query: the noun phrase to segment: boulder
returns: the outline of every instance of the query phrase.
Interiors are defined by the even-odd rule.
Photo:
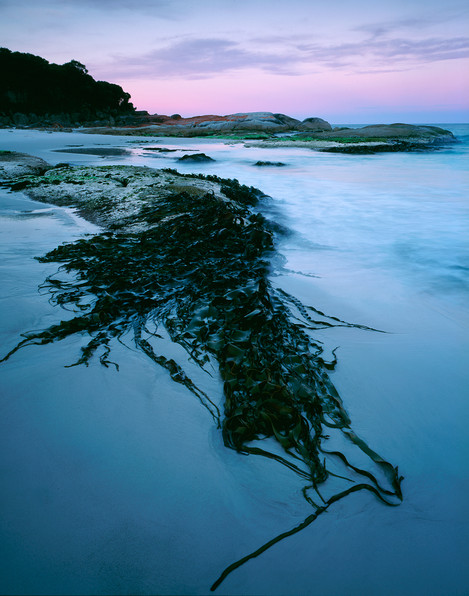
[[[42,159],[31,155],[12,151],[0,151],[0,180],[10,180],[21,176],[32,175],[38,175],[42,174],[47,170],[52,168],[52,166]]]
[[[353,129],[348,129],[331,132],[325,132],[320,136],[325,139],[344,138],[351,138],[364,139],[409,140],[430,143],[455,142],[455,136],[449,131],[438,127],[430,126],[405,124],[401,123],[389,124],[385,124],[369,125],[361,128]]]
[[[208,115],[176,119],[172,117],[160,117],[162,126],[158,128],[165,133],[172,133],[181,134],[188,132],[193,135],[200,131],[207,135],[207,132],[219,133],[246,132],[264,132],[271,133],[286,132],[300,130],[301,122],[284,114],[267,112],[253,112],[251,113],[238,113],[221,116],[217,115]],[[154,123],[159,124],[156,120],[152,119]]]
[[[281,167],[286,165],[285,163],[281,162],[262,161],[258,161],[253,165],[258,166],[262,166],[262,167],[266,166],[270,166]]]
[[[120,134],[118,127],[123,125],[127,128],[140,129],[155,135],[185,136],[189,137],[213,135],[218,133],[223,134],[257,134],[268,136],[279,133],[308,131],[319,132],[332,130],[330,124],[320,118],[308,118],[304,122],[281,113],[263,112],[243,112],[225,115],[205,115],[183,118],[177,113],[170,116],[158,114],[150,115],[140,113],[128,120],[118,119],[114,134]],[[122,134],[133,134],[135,133],[126,131]]]
[[[178,159],[178,161],[191,162],[204,162],[215,161],[214,159],[210,157],[203,153],[198,153],[196,154],[189,154],[185,155]]]
[[[95,155],[104,157],[109,156],[120,156],[127,155],[131,154],[131,151],[127,149],[116,147],[89,147],[91,148],[83,147],[76,148],[74,147],[68,147],[61,149],[54,149],[51,151],[62,153],[85,154]]]
[[[309,117],[302,121],[300,125],[299,130],[317,132],[332,131],[332,126],[326,121],[321,118],[317,117]]]
[[[278,132],[286,132],[296,130],[300,124],[300,121],[283,114],[275,114],[268,112],[255,112],[253,113],[240,113],[226,116],[226,118],[233,123],[233,130],[246,131],[256,131],[277,133]]]

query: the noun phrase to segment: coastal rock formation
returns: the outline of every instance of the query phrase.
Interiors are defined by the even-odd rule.
[[[317,132],[332,131],[332,126],[326,121],[321,118],[315,117],[310,117],[302,121],[301,126],[301,130],[305,130]]]
[[[371,154],[379,152],[403,152],[436,150],[445,145],[457,142],[456,137],[449,131],[435,126],[415,125],[397,123],[388,125],[370,125],[359,128],[341,128],[328,131],[317,132],[313,131],[302,132],[283,138],[270,138],[261,142],[249,142],[249,145],[266,148],[281,147],[302,147],[320,151],[335,153],[364,154]]]
[[[178,159],[178,161],[187,162],[206,162],[215,161],[214,159],[209,156],[203,153],[197,153],[193,154],[187,154]]]
[[[443,142],[454,142],[455,138],[453,134],[449,131],[438,127],[433,126],[415,125],[399,123],[386,125],[386,124],[369,125],[361,128],[353,129],[341,129],[337,131],[325,132],[321,135],[321,138],[328,139],[343,138],[352,139],[356,138],[398,140],[409,140]]]
[[[33,175],[40,175],[42,174],[52,167],[45,161],[38,157],[27,154],[11,151],[0,151],[0,180],[11,180],[22,176]]]
[[[67,164],[51,165],[39,158],[30,155],[11,152],[10,163],[15,164],[15,170],[4,171],[0,160],[0,181],[13,190],[21,190],[34,200],[62,206],[75,206],[83,217],[107,229],[118,229],[122,232],[136,232],[144,225],[138,216],[145,202],[155,203],[161,199],[168,199],[180,193],[186,193],[190,196],[204,196],[208,193],[221,201],[227,200],[221,191],[221,183],[195,178],[145,167],[123,166],[93,166],[71,167]]]
[[[129,150],[121,148],[95,147],[69,147],[71,148],[57,149],[51,150],[59,153],[86,154],[99,156],[104,157],[113,157],[117,156],[130,155],[131,152]]]
[[[436,149],[445,144],[458,141],[450,131],[434,126],[415,125],[398,123],[369,125],[359,128],[342,127],[333,129],[327,121],[317,117],[310,117],[301,121],[279,113],[262,112],[232,114],[224,116],[214,115],[197,116],[189,118],[178,118],[176,113],[172,116],[142,114],[140,124],[123,127],[101,128],[89,129],[85,132],[117,135],[194,137],[215,136],[226,136],[234,141],[242,140],[260,147],[303,147],[340,153],[372,153],[386,151],[416,151]]]
[[[317,132],[326,131],[332,131],[331,125],[321,118],[308,118],[302,122],[285,114],[266,112],[254,112],[250,113],[238,113],[226,115],[206,115],[182,118],[177,113],[172,116],[156,115],[143,115],[136,131],[157,134],[176,136],[206,136],[216,134],[274,134],[288,132],[313,131]],[[129,135],[129,128],[113,129]],[[108,132],[104,129],[99,132]]]
[[[281,167],[286,165],[286,164],[282,162],[262,161],[258,161],[253,165],[258,166],[268,166]]]
[[[178,119],[170,118],[166,120],[159,126],[160,130],[170,127],[173,131],[187,129],[197,129],[197,133],[210,132],[225,132],[244,131],[267,132],[277,133],[300,129],[301,122],[283,114],[274,114],[270,112],[254,112],[252,113],[239,113],[222,116],[214,115],[207,115],[190,118],[182,118]]]

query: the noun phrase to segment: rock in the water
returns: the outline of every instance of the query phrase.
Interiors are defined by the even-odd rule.
[[[331,132],[324,132],[320,137],[332,140],[337,137],[342,138],[373,139],[377,138],[389,140],[395,139],[400,140],[408,140],[427,143],[437,143],[454,142],[456,139],[450,131],[434,126],[414,125],[408,124],[397,123],[388,125],[383,124],[373,125],[369,125],[361,128],[340,130]]]
[[[144,147],[144,150],[147,151],[153,151],[163,153],[174,152],[178,151],[177,149],[173,149],[156,147]]]
[[[193,162],[204,162],[215,161],[214,159],[210,157],[203,153],[198,153],[194,154],[188,154],[181,157],[178,161]]]
[[[260,161],[258,161],[253,165],[258,166],[273,166],[278,167],[285,166],[286,164],[282,162],[261,161]]]
[[[118,156],[129,155],[131,152],[128,150],[123,148],[109,147],[92,147],[90,148],[83,147],[79,148],[74,148],[56,149],[52,151],[57,152],[64,153],[87,154],[101,156]]]
[[[332,153],[355,154],[372,154],[386,152],[412,152],[433,151],[441,149],[441,144],[437,143],[414,142],[405,140],[398,141],[393,140],[381,143],[377,142],[359,143],[345,143],[339,146],[320,148],[318,151]]]
[[[10,180],[21,176],[30,175],[40,175],[52,167],[52,166],[42,159],[37,157],[22,153],[11,151],[0,151],[0,180]]]

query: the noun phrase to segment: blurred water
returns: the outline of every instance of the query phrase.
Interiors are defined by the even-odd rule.
[[[431,153],[396,153],[369,155],[345,155],[321,153],[307,149],[267,149],[237,144],[228,145],[216,140],[184,139],[145,139],[31,131],[0,131],[0,147],[37,154],[53,164],[63,161],[84,164],[128,163],[153,167],[171,167],[183,172],[200,172],[239,179],[243,183],[255,186],[273,198],[264,205],[264,210],[296,233],[280,246],[289,261],[290,268],[327,277],[353,270],[365,281],[366,271],[375,270],[395,278],[419,291],[456,298],[463,302],[469,289],[469,173],[467,166],[469,150],[469,125],[446,125],[461,141]],[[91,147],[124,147],[130,151],[129,156],[101,157],[79,154],[55,153],[53,149],[64,148],[68,145]],[[205,152],[217,161],[206,164],[190,164],[177,161],[188,150]],[[257,160],[286,163],[284,167],[255,167]],[[150,151],[150,147],[181,149],[165,153]]]
[[[142,165],[229,177],[259,188],[270,197],[261,202],[260,211],[291,230],[277,241],[282,258],[275,261],[272,281],[329,314],[389,331],[386,335],[339,328],[317,333],[327,349],[340,345],[338,369],[333,376],[357,432],[404,474],[404,503],[396,509],[388,509],[368,495],[354,495],[323,516],[309,529],[285,541],[231,575],[218,591],[222,594],[439,595],[467,593],[469,453],[468,417],[469,359],[468,306],[469,258],[469,125],[447,125],[462,141],[432,153],[394,153],[363,156],[320,153],[306,149],[271,149],[195,139],[158,139],[0,130],[0,149],[24,151],[53,163]],[[0,523],[3,569],[0,583],[7,593],[204,594],[223,567],[300,522],[307,514],[298,484],[279,465],[244,457],[224,448],[218,432],[191,395],[174,385],[142,355],[117,345],[120,373],[100,366],[65,368],[76,356],[85,338],[75,337],[53,346],[32,346],[0,366],[2,516]],[[33,259],[58,245],[97,230],[70,210],[33,202],[23,195],[0,190],[0,337],[4,352],[15,345],[22,332],[45,327],[67,316],[36,289],[57,267]],[[54,150],[76,145],[91,148],[127,148],[128,155],[104,157],[88,154],[58,153]],[[205,152],[217,161],[190,165],[177,160],[189,150]],[[283,167],[257,167],[257,160],[286,163]],[[150,151],[149,147],[177,149],[173,152]],[[215,377],[206,391],[216,393]]]

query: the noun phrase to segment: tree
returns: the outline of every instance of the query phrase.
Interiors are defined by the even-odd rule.
[[[84,74],[88,74],[88,70],[85,65],[73,59],[69,62],[64,64],[63,66],[66,67],[72,67],[84,73]]]
[[[34,113],[40,117],[49,114],[74,114],[74,118],[82,121],[99,119],[103,117],[133,114],[136,110],[130,101],[130,95],[118,85],[102,81],[95,81],[88,71],[85,65],[74,59],[62,65],[53,64],[41,57],[26,53],[14,52],[6,48],[0,48],[0,113],[10,118],[17,113],[27,114]]]

